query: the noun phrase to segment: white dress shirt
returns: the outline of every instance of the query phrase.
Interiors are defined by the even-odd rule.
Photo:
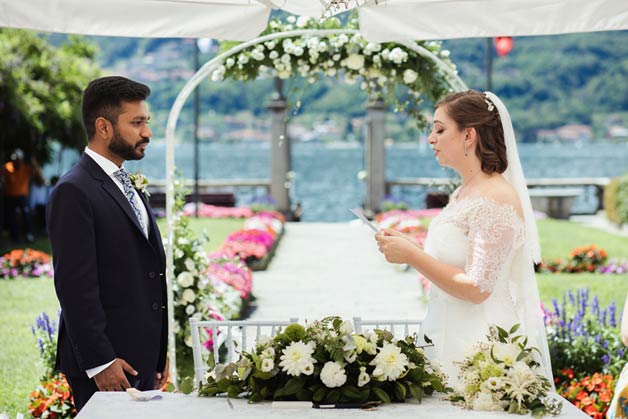
[[[121,168],[105,157],[92,150],[88,147],[85,148],[85,153],[95,161],[110,178],[111,178],[124,195],[124,188],[120,181],[113,174]],[[137,208],[139,208],[142,218],[141,223],[144,234],[147,238],[148,234],[148,213],[141,199],[137,190],[133,189],[134,193],[134,198]],[[107,368],[116,360],[113,360],[100,366],[86,370],[86,373],[89,378],[93,378],[93,377]]]

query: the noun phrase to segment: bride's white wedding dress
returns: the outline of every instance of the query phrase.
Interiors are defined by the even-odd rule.
[[[452,361],[462,361],[476,342],[486,339],[489,324],[495,324],[507,330],[517,323],[521,324],[520,332],[530,336],[530,345],[547,348],[547,343],[538,335],[540,326],[534,319],[534,314],[526,313],[530,306],[526,300],[530,290],[521,290],[522,286],[533,287],[536,294],[536,309],[540,315],[532,258],[523,254],[525,250],[525,225],[513,206],[482,197],[458,198],[458,189],[452,196],[450,203],[431,222],[425,244],[425,251],[440,261],[463,269],[480,289],[492,293],[484,302],[477,304],[453,297],[433,284],[431,288],[427,316],[424,323],[424,332],[434,343],[433,347],[425,348],[429,358],[440,361],[449,377],[449,385],[456,386],[459,382],[457,375],[458,368]]]

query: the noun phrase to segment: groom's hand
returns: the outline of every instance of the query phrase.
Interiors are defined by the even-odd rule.
[[[134,376],[138,374],[126,361],[120,358],[116,358],[110,366],[93,377],[99,391],[123,391],[131,387],[124,373],[126,372]]]
[[[169,378],[169,363],[167,358],[164,370],[161,372],[156,372],[155,389],[160,390]]]

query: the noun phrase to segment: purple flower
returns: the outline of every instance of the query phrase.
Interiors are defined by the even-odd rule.
[[[606,354],[602,356],[601,359],[604,365],[605,363],[605,365],[609,364],[610,360],[610,357]]]

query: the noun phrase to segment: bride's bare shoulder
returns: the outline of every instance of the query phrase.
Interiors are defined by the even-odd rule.
[[[523,213],[519,197],[516,191],[508,181],[502,176],[494,176],[486,182],[482,189],[481,194],[485,197],[500,204],[507,204],[513,207],[520,218],[523,218]]]

